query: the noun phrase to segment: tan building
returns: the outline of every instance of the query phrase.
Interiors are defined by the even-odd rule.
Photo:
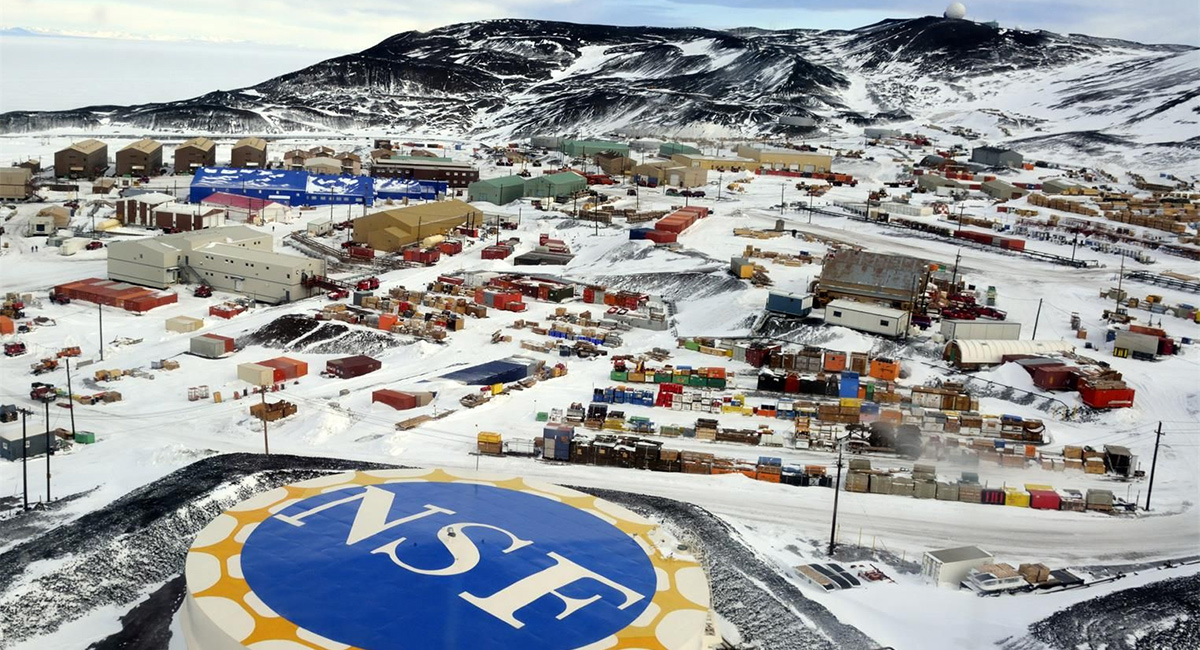
[[[362,171],[362,158],[356,154],[349,152],[342,152],[333,157],[337,160],[341,162],[341,173],[351,175],[361,175]]]
[[[309,151],[301,149],[294,149],[284,154],[282,161],[283,168],[288,170],[297,171],[304,171],[304,166],[306,161],[314,156]]]
[[[445,234],[458,225],[482,223],[483,215],[481,211],[462,201],[450,200],[382,211],[353,220],[353,237],[355,241],[362,242],[379,251],[393,252],[433,235]]]
[[[55,153],[55,175],[59,177],[82,178],[93,178],[104,175],[108,170],[107,145],[99,140],[87,139],[73,144],[66,148]]]
[[[706,184],[708,171],[702,167],[684,166],[674,161],[656,161],[633,167],[633,174],[644,179],[654,179],[657,185],[666,185],[689,188],[702,186]]]
[[[112,177],[101,177],[94,180],[92,184],[91,191],[92,194],[109,194],[117,185],[117,179]]]
[[[632,158],[615,153],[605,152],[606,153],[597,154],[595,158],[597,163],[605,173],[611,176],[623,176],[631,173],[636,163]]]
[[[335,151],[333,148],[325,146],[314,146],[307,151],[313,157],[334,157]]]
[[[764,169],[784,170],[802,172],[817,172],[826,173],[831,171],[832,156],[813,152],[753,144],[754,145],[739,145],[737,152],[738,156],[756,161]]]
[[[370,151],[370,156],[372,160],[388,159],[392,156],[394,152],[390,149],[382,148],[378,148]]]
[[[267,143],[263,138],[249,137],[238,141],[233,148],[231,156],[231,167],[265,169],[267,165]]]
[[[0,199],[24,199],[32,194],[32,187],[31,182],[32,174],[31,170],[23,167],[5,167],[0,169]]]
[[[216,146],[214,141],[208,138],[198,137],[187,140],[174,150],[174,173],[194,173],[199,167],[210,167],[216,165]]]
[[[116,176],[141,176],[158,175],[162,167],[162,144],[149,138],[143,138],[119,150],[116,154]]]
[[[310,158],[303,163],[303,170],[309,173],[318,174],[336,175],[341,173],[341,161],[330,157],[319,156]]]
[[[71,213],[68,208],[61,206],[49,206],[40,210],[36,215],[40,217],[48,217],[53,220],[53,225],[57,228],[66,228],[70,226]]]
[[[751,159],[738,157],[730,158],[692,154],[673,154],[671,160],[685,167],[698,167],[708,171],[727,172],[755,171],[760,167],[759,163]]]

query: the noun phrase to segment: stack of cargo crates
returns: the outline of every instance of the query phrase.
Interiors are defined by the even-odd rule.
[[[492,432],[480,432],[477,437],[477,442],[478,452],[482,454],[499,456],[503,454],[502,445],[502,439],[501,434]]]

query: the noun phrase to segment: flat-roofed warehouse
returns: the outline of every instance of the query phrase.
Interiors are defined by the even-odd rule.
[[[580,191],[586,190],[587,182],[585,178],[574,172],[559,172],[526,179],[524,186],[524,196],[546,198],[567,198]]]
[[[606,152],[610,152],[628,156],[630,152],[629,144],[614,141],[596,140],[567,140],[562,143],[562,151],[565,155],[573,157],[587,157]]]
[[[124,147],[116,152],[116,176],[130,175],[134,176],[157,175],[162,167],[162,144],[149,138],[143,138]]]
[[[737,152],[739,157],[749,158],[758,162],[764,168],[804,172],[815,172],[826,173],[831,171],[832,161],[832,156],[813,152],[754,144],[756,145],[739,145]]]
[[[729,171],[755,171],[761,166],[759,162],[749,158],[739,157],[728,157],[710,156],[695,154],[675,154],[671,156],[672,161],[676,162],[685,167],[698,167],[710,171],[724,172]]]
[[[179,145],[174,151],[174,173],[193,173],[201,167],[211,167],[216,165],[216,145],[213,140],[203,137],[197,137],[188,140]]]
[[[323,260],[272,251],[273,239],[270,235],[245,226],[228,226],[150,238],[112,242],[108,247],[108,274],[110,279],[151,287],[165,288],[186,278],[198,278],[217,289],[241,294],[263,302],[280,303],[307,297],[313,292],[303,286],[303,275],[326,275],[326,266]]]
[[[446,181],[450,187],[465,188],[479,179],[479,170],[468,163],[455,161],[445,158],[432,158],[405,156],[394,156],[375,160],[370,169],[371,176],[381,178],[404,178],[417,180]]]
[[[32,194],[32,187],[31,183],[32,171],[24,167],[0,167],[0,199],[24,199]]]
[[[921,259],[897,255],[891,255],[853,250],[841,250],[826,258],[818,283],[818,297],[823,301],[840,298],[850,298],[863,302],[873,302],[903,310],[911,309],[916,296],[920,295],[926,283],[927,263]]]
[[[267,165],[267,143],[264,139],[256,137],[248,137],[237,141],[232,150],[230,167],[251,168],[266,169]]]
[[[55,175],[59,177],[84,178],[91,179],[102,175],[108,170],[108,149],[106,144],[96,139],[87,139],[73,144],[55,153],[54,163]]]
[[[520,176],[509,176],[480,180],[470,184],[468,188],[468,197],[470,201],[483,201],[498,205],[504,205],[521,198],[524,194],[525,179]]]
[[[707,183],[707,170],[702,167],[696,167],[684,166],[672,160],[650,162],[636,166],[633,170],[633,175],[647,179],[653,179],[657,185],[668,185],[689,188],[702,186]]]
[[[461,200],[451,200],[386,210],[355,219],[353,223],[353,237],[355,241],[365,243],[375,250],[393,252],[433,235],[445,234],[458,225],[482,223],[483,213]]]

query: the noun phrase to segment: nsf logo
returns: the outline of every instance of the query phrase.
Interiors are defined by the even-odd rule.
[[[261,523],[247,539],[241,554],[241,568],[248,585],[267,607],[288,620],[321,636],[368,650],[471,648],[481,650],[564,650],[588,645],[617,633],[638,618],[654,597],[657,579],[650,558],[630,536],[590,513],[540,496],[490,486],[465,483],[411,482],[350,486],[294,503]]]

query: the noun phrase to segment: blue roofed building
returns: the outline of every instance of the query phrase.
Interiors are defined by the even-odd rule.
[[[374,179],[367,176],[350,176],[315,174],[299,171],[222,167],[204,167],[197,170],[190,187],[189,200],[195,204],[214,193],[221,192],[265,199],[293,206],[343,204],[372,205],[375,197]]]
[[[420,180],[401,178],[380,177],[374,179],[374,185],[377,198],[383,200],[387,199],[396,200],[408,199],[413,200],[437,200],[440,195],[448,195],[449,185],[448,181]]]

